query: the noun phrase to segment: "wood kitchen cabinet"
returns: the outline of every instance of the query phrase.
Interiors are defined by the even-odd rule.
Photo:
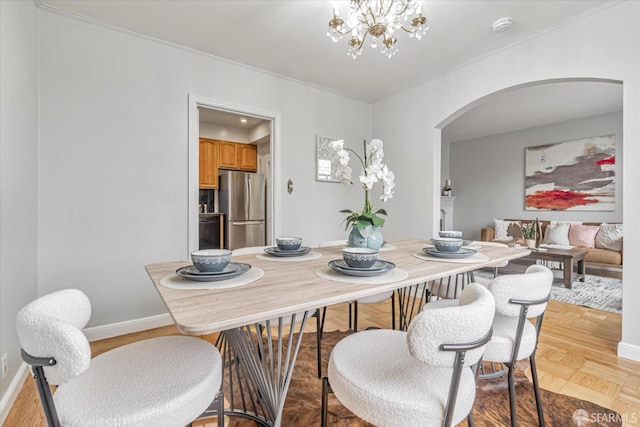
[[[218,179],[219,157],[220,151],[219,149],[220,141],[206,138],[199,138],[199,187],[203,189],[218,189]]]
[[[224,141],[219,141],[219,167],[227,169],[236,169],[238,164],[237,146],[238,144],[234,142]]]
[[[257,146],[248,144],[237,144],[237,151],[238,169],[240,170],[256,172],[257,170]]]
[[[219,148],[220,152],[219,159],[219,167],[223,169],[257,172],[257,147],[254,145],[224,141],[219,141]]]
[[[218,170],[221,169],[257,172],[257,147],[254,145],[217,140],[206,138],[200,138],[199,153],[199,179],[200,183],[199,187],[203,189],[218,189]]]

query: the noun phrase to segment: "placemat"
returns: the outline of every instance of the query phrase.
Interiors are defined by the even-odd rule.
[[[221,289],[242,286],[253,282],[259,279],[264,275],[264,271],[262,269],[252,266],[247,272],[231,279],[211,282],[201,282],[189,280],[181,277],[174,273],[171,274],[165,277],[160,280],[160,285],[171,289],[188,290],[200,290]]]
[[[275,256],[264,253],[257,254],[256,257],[257,258],[270,261],[281,261],[286,262],[305,261],[319,258],[323,255],[318,252],[311,251],[306,254],[300,256],[282,257]]]
[[[454,259],[450,258],[440,258],[427,255],[426,253],[417,252],[412,255],[415,257],[424,260],[440,262],[463,263],[475,263],[488,261],[489,257],[481,253],[477,253],[469,257],[465,258],[458,258]]]
[[[406,271],[396,267],[396,268],[379,276],[361,277],[344,275],[326,266],[319,268],[316,272],[317,275],[322,278],[339,282],[352,283],[375,284],[382,284],[391,283],[403,280],[409,275]]]

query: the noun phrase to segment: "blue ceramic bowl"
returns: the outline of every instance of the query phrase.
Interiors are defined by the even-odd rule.
[[[213,272],[220,271],[227,267],[231,259],[232,251],[225,249],[209,249],[205,250],[200,250],[191,253],[191,258],[194,265],[200,272]]]
[[[432,238],[431,241],[437,250],[443,252],[456,252],[460,250],[464,242],[464,240],[460,238]]]
[[[444,231],[439,231],[439,237],[442,238],[462,238],[462,234],[464,234],[460,231],[454,231],[446,230]]]
[[[280,237],[276,238],[276,242],[279,249],[283,251],[291,251],[298,250],[300,247],[302,242],[302,238],[298,237]]]
[[[378,257],[378,250],[370,248],[350,247],[342,249],[343,258],[347,265],[353,268],[369,268],[377,261]]]

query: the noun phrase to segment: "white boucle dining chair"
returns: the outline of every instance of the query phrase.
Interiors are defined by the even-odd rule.
[[[485,351],[484,361],[490,363],[488,366],[483,365],[480,370],[480,379],[507,376],[509,392],[511,423],[512,427],[517,426],[516,400],[514,375],[517,361],[529,357],[539,422],[541,427],[545,425],[540,395],[535,358],[535,353],[544,314],[553,280],[553,273],[546,267],[539,265],[532,265],[522,274],[512,274],[495,277],[487,286],[494,297],[496,306],[496,313],[493,326],[493,336]],[[458,305],[459,301],[454,299],[445,299],[427,303],[422,310],[427,310]],[[526,319],[536,318],[535,325]],[[506,365],[507,370],[502,369]]]
[[[349,328],[354,330],[354,332],[358,332],[358,304],[374,304],[390,299],[391,303],[391,311],[392,315],[391,320],[391,329],[395,329],[396,325],[395,304],[395,291],[387,291],[381,293],[362,298],[349,302]],[[319,247],[344,246],[348,244],[347,240],[333,240],[331,241],[326,241],[319,244]]]
[[[494,330],[494,335],[485,352],[484,360],[488,362],[502,363],[508,367],[507,372],[487,374],[486,377],[495,377],[499,375],[506,375],[508,380],[511,422],[512,427],[517,426],[516,400],[514,374],[517,361],[529,357],[531,373],[540,427],[544,427],[544,420],[535,361],[535,354],[541,327],[553,280],[553,274],[551,270],[541,265],[533,265],[528,267],[524,274],[514,274],[498,276],[489,283],[488,290],[493,294],[496,304],[496,313],[493,326]],[[536,318],[535,325],[527,319]]]
[[[476,388],[474,365],[481,360],[483,352],[490,338],[495,308],[493,297],[487,289],[476,283],[469,283],[461,294],[459,306],[423,311],[412,320],[406,332],[395,330],[371,330],[355,333],[341,340],[333,349],[329,360],[328,377],[323,379],[322,413],[321,426],[327,426],[327,396],[330,388],[343,405],[359,417],[377,426],[430,427],[455,425],[471,414]],[[474,422],[469,418],[470,426]]]
[[[76,289],[66,289],[43,296],[26,305],[18,312],[16,324],[24,361],[31,366],[49,426],[91,427],[128,426],[184,426],[201,416],[223,413],[223,398],[220,389],[222,378],[222,362],[219,352],[212,344],[199,338],[183,336],[168,336],[149,339],[125,345],[106,352],[92,359],[90,345],[82,330],[89,320],[91,313],[91,303],[84,293]],[[224,426],[224,416],[218,416],[218,426]],[[52,396],[49,384],[58,386]]]

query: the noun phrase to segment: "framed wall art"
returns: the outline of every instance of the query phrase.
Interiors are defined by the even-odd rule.
[[[331,142],[337,140],[337,138],[335,138],[317,135],[317,139],[316,180],[328,182],[341,182],[335,175],[337,165],[333,158],[333,154],[330,145]]]
[[[615,210],[615,185],[616,181],[615,154],[615,135],[607,135],[526,148],[525,173],[525,210],[563,210],[608,211]]]

